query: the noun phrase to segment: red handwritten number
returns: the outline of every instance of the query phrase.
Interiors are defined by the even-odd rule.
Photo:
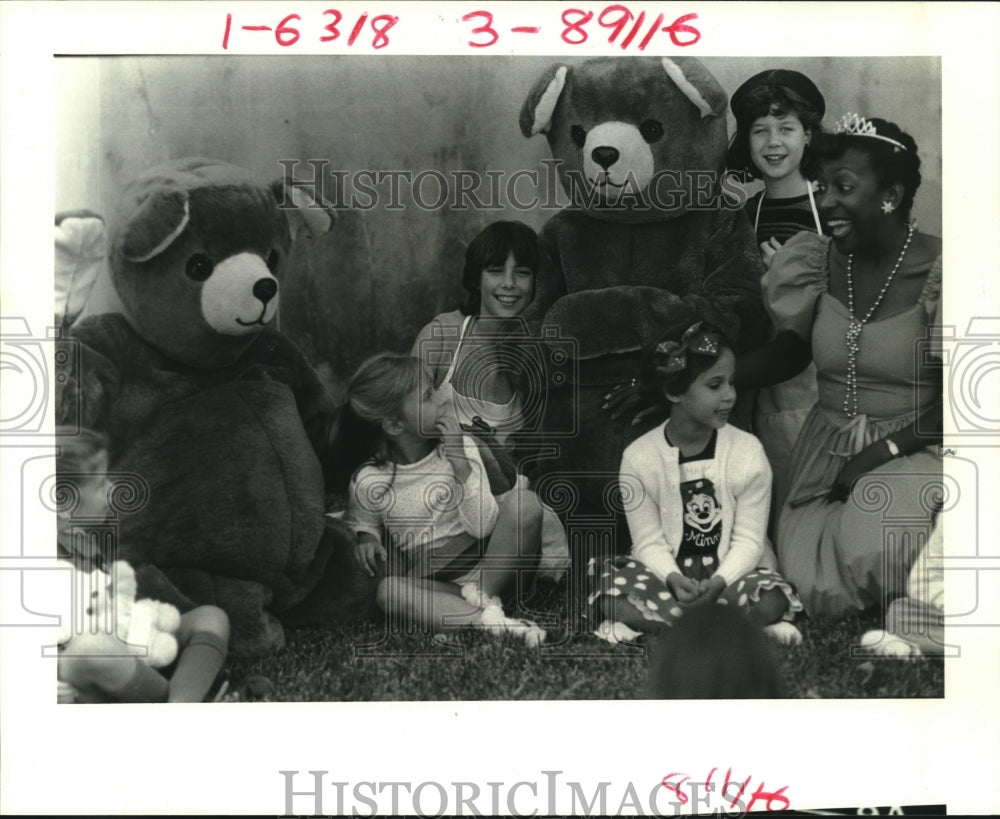
[[[320,37],[321,42],[328,42],[336,39],[340,36],[340,32],[337,27],[342,19],[342,15],[340,11],[335,9],[328,9],[323,12],[324,15],[329,15],[334,17],[333,21],[325,26],[324,30],[330,32],[330,35]]]
[[[663,787],[673,792],[681,804],[686,804],[688,801],[688,796],[679,790],[690,777],[689,775],[679,773],[671,773],[665,776],[661,782]],[[668,779],[675,776],[680,776],[684,777],[675,784],[668,783]]]
[[[372,19],[372,28],[375,33],[373,41],[373,49],[379,49],[389,45],[388,32],[399,20],[398,16],[383,14],[377,16]]]
[[[598,23],[603,27],[613,29],[608,39],[608,43],[613,43],[619,35],[629,20],[633,18],[632,14],[625,6],[616,4],[606,7],[601,13],[598,18]],[[617,13],[617,17],[613,20],[609,15],[609,13],[613,14]]]
[[[687,21],[697,19],[698,14],[688,14],[678,18],[670,25],[663,28],[662,30],[668,33],[674,46],[684,47],[693,45],[700,40],[701,34],[699,30],[692,26],[686,25]],[[677,34],[689,34],[693,36],[693,39],[682,41],[678,38]]]
[[[358,18],[348,38],[348,46],[353,45],[363,28],[368,16],[366,11]]]
[[[231,13],[227,13],[226,18],[226,22],[222,44],[223,50],[228,49],[228,44],[231,27],[232,18]]]
[[[475,11],[466,14],[461,18],[463,22],[468,22],[477,17],[485,19],[486,22],[482,25],[477,27],[472,30],[472,34],[488,34],[492,38],[487,42],[475,42],[471,40],[467,41],[470,46],[477,48],[489,47],[498,41],[499,35],[492,26],[493,20],[493,15],[487,11]]]
[[[766,811],[770,812],[787,810],[790,804],[789,799],[783,795],[788,786],[781,787],[778,791],[772,793],[763,791],[764,783],[762,782],[755,791],[745,809],[746,812],[750,812],[758,799],[766,799]],[[772,801],[779,800],[784,804],[780,807],[776,808],[772,807]]]
[[[564,11],[561,16],[562,21],[566,27],[561,34],[563,41],[569,44],[576,45],[584,43],[588,37],[587,33],[582,27],[591,20],[594,12],[571,8]],[[579,37],[575,39],[570,37],[570,32],[575,32]],[[575,22],[571,21],[571,15],[577,18]]]
[[[298,41],[300,34],[296,28],[288,25],[289,21],[293,20],[302,20],[298,14],[289,14],[281,21],[275,31],[275,37],[277,42],[280,46],[287,47],[292,45]]]
[[[638,46],[639,50],[644,50],[651,40],[654,35],[659,29],[660,25],[663,21],[664,17],[662,13],[657,15],[657,17],[649,30]]]

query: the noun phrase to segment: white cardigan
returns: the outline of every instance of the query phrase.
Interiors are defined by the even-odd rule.
[[[761,443],[752,435],[727,425],[718,430],[714,459],[700,462],[704,467],[704,476],[713,482],[722,511],[722,534],[718,550],[719,567],[715,573],[731,584],[757,568],[765,554],[766,531],[770,507],[772,474]],[[623,502],[632,539],[632,556],[642,562],[663,582],[670,573],[680,571],[675,559],[683,537],[683,509],[680,490],[679,450],[666,442],[663,423],[634,441],[624,452],[620,474]]]

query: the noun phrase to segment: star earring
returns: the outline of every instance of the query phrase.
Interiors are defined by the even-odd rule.
[[[891,201],[886,200],[881,204],[881,209],[884,214],[890,214],[897,208]]]

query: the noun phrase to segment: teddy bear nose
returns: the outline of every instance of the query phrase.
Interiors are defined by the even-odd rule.
[[[612,147],[606,146],[598,146],[592,150],[592,157],[594,161],[606,170],[617,161],[620,155],[618,150]]]
[[[253,294],[265,305],[274,297],[277,291],[277,282],[273,279],[268,278],[258,280],[253,287]]]

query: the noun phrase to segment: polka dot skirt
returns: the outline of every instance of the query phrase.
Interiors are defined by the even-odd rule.
[[[622,597],[634,606],[647,620],[671,624],[683,615],[683,608],[666,586],[640,562],[625,556],[605,560],[599,571],[596,562],[592,559],[587,569],[592,579],[593,590],[588,597],[588,617],[596,623],[606,618],[597,610],[602,596]],[[730,605],[748,609],[758,602],[763,591],[774,588],[781,590],[789,604],[782,619],[790,621],[804,608],[793,586],[778,573],[766,568],[759,568],[727,587],[715,603],[721,605]]]

